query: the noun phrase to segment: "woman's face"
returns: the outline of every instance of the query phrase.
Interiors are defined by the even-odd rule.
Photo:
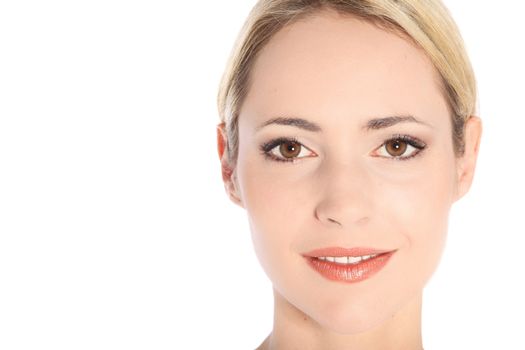
[[[239,115],[239,150],[234,179],[242,206],[247,210],[255,251],[276,292],[297,308],[325,327],[347,334],[364,331],[384,321],[417,296],[436,268],[444,247],[449,209],[457,198],[456,161],[453,150],[450,114],[440,89],[438,76],[425,54],[397,35],[382,30],[369,23],[324,11],[316,16],[295,23],[278,32],[262,50],[251,72],[251,85]],[[321,247],[365,247],[396,251],[384,268],[369,278],[358,283],[348,283],[327,279],[310,267],[302,254]],[[293,125],[274,123],[262,126],[277,117],[303,119],[307,121]],[[401,135],[409,136],[413,141],[385,142]],[[270,143],[279,138],[294,138],[297,143]],[[420,122],[405,118],[380,120],[381,118],[411,116]]]

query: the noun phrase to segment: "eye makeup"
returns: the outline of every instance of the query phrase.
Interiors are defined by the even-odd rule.
[[[395,134],[388,138],[378,147],[373,151],[375,151],[393,143],[400,147],[400,144],[406,146],[402,149],[409,147],[413,148],[413,152],[407,156],[372,156],[374,157],[383,158],[391,160],[404,161],[412,159],[422,153],[427,147],[426,143],[415,137],[405,134]],[[267,160],[290,163],[295,163],[303,158],[313,157],[312,156],[300,157],[288,157],[290,158],[275,155],[272,151],[278,146],[285,145],[293,145],[301,150],[304,148],[312,153],[316,156],[315,152],[309,149],[300,142],[294,137],[278,137],[262,144],[259,147],[262,154]]]
[[[278,137],[262,144],[260,147],[261,152],[264,157],[269,160],[274,161],[282,162],[293,163],[297,162],[300,158],[294,157],[293,158],[279,157],[272,153],[273,149],[284,144],[292,144],[297,145],[300,149],[304,148],[309,149],[301,143],[294,137]]]
[[[421,154],[421,152],[428,146],[424,142],[412,136],[405,134],[396,134],[384,141],[384,142],[378,149],[385,146],[391,142],[399,143],[400,142],[410,146],[415,150],[408,156],[402,156],[382,157],[387,159],[405,161],[413,158]]]

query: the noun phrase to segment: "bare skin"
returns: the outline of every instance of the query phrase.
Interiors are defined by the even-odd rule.
[[[481,120],[473,115],[467,120],[465,132],[466,150],[464,157],[456,158],[453,148],[450,115],[435,69],[424,53],[396,34],[382,30],[369,23],[328,11],[287,26],[273,37],[260,53],[251,73],[252,83],[239,115],[239,152],[236,164],[228,164],[225,148],[227,142],[222,124],[218,128],[218,148],[225,188],[232,202],[246,209],[256,254],[274,289],[274,330],[258,348],[268,350],[377,350],[422,350],[421,317],[423,289],[438,265],[446,240],[448,214],[452,204],[468,192],[473,178],[481,134]],[[356,247],[361,246],[397,251],[387,265],[375,275],[359,283],[345,283],[327,280],[305,264],[302,253],[326,246]],[[406,144],[403,161],[389,153],[386,142],[396,135],[408,135],[423,142],[425,147],[422,151]],[[301,144],[293,162],[282,160],[285,156],[279,146],[269,150],[263,146],[281,137],[294,138]],[[414,115],[420,122],[400,122],[387,127],[372,130],[365,128],[374,119],[400,115]],[[280,124],[262,125],[274,118],[283,116],[301,118],[321,127],[316,131]]]
[[[312,319],[274,292],[275,299],[274,314],[274,330],[256,350],[291,349],[303,349],[307,350],[314,349],[339,350],[344,349],[389,349],[393,350],[412,349],[422,349],[421,326],[421,295],[416,298],[388,320],[376,328],[359,334],[350,339],[343,335],[332,332],[319,336],[322,328]],[[308,344],[297,347],[297,339],[302,339],[301,344]],[[345,344],[344,348],[339,347],[341,343]]]

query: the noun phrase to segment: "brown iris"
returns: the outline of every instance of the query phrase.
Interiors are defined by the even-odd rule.
[[[280,153],[286,158],[295,158],[300,153],[301,149],[301,145],[298,143],[292,141],[288,141],[281,144],[279,148]]]
[[[390,140],[392,141],[388,141],[385,145],[385,147],[388,153],[393,156],[396,157],[402,156],[405,152],[407,148],[407,143],[401,140]]]

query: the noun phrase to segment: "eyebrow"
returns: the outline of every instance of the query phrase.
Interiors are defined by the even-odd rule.
[[[309,131],[316,132],[322,132],[322,128],[318,124],[314,123],[302,118],[278,117],[269,120],[263,123],[255,129],[258,131],[264,127],[273,124],[293,126]]]
[[[367,121],[365,125],[361,128],[366,131],[382,129],[390,127],[400,123],[415,123],[425,125],[431,127],[428,123],[422,121],[411,115],[403,115],[401,116],[391,116],[380,118],[375,118]],[[264,122],[255,129],[258,131],[266,126],[273,124],[292,126],[305,130],[313,132],[322,132],[322,128],[317,124],[302,118],[288,117],[277,117]]]
[[[411,115],[403,115],[401,116],[391,116],[382,118],[378,118],[370,120],[367,123],[363,128],[367,130],[375,130],[380,129],[387,128],[400,123],[414,123],[424,125],[432,128],[431,125]]]

